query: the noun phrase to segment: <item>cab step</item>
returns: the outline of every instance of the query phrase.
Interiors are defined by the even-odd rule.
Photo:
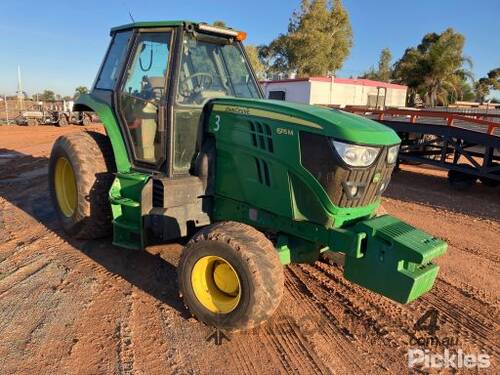
[[[117,173],[109,193],[109,200],[111,204],[113,219],[113,244],[122,247],[133,249],[143,249],[145,243],[143,229],[142,209],[141,204],[142,198],[141,196],[143,188],[149,178],[146,175],[134,172],[127,173]]]
[[[110,198],[110,200],[111,204],[115,204],[123,206],[132,207],[140,207],[140,202],[138,202],[129,198],[125,198],[125,197],[111,195]]]

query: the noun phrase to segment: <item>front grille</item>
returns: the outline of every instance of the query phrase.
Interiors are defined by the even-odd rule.
[[[376,161],[369,167],[363,168],[348,167],[340,158],[336,152],[328,137],[309,133],[301,132],[300,136],[301,152],[301,161],[303,166],[318,180],[325,190],[330,198],[333,204],[339,207],[357,207],[366,206],[376,201],[383,191],[381,191],[381,184],[387,187],[395,164],[388,165],[386,161],[387,157],[387,147],[384,147],[378,156]],[[346,191],[345,186],[350,183],[359,186],[360,193],[352,199]],[[380,178],[373,181],[376,173],[380,173]]]

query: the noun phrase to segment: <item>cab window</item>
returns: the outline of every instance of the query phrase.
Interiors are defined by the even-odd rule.
[[[168,70],[171,41],[171,32],[143,32],[137,37],[136,46],[127,69],[119,95],[121,113],[124,119],[136,160],[152,164],[157,164],[165,159],[164,138],[164,124],[159,123],[159,110],[165,98],[166,82]]]
[[[182,53],[179,70],[179,77],[174,114],[174,147],[173,168],[174,174],[185,174],[189,172],[195,153],[200,119],[203,106],[212,98],[231,96],[249,98],[260,98],[260,92],[249,66],[242,51],[242,45],[236,42],[231,43],[225,38],[215,38],[207,39],[200,34],[186,33],[183,39]]]
[[[115,35],[112,41],[107,55],[102,67],[101,71],[95,84],[96,89],[112,90],[114,87],[119,75],[121,67],[125,58],[129,41],[132,34],[129,30],[128,32],[120,32]]]
[[[177,98],[178,104],[202,106],[208,99],[224,96],[231,96],[249,98],[259,98],[260,94],[255,81],[241,49],[241,43],[222,43],[208,42],[196,39],[194,35],[188,34],[184,37]]]

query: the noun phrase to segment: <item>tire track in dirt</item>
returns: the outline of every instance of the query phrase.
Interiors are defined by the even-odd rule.
[[[115,332],[117,359],[117,372],[121,375],[128,375],[134,373],[134,354],[130,324],[129,324],[133,301],[131,289],[125,293],[126,298],[125,302],[126,306],[123,316],[118,323],[116,327]]]
[[[306,295],[296,284],[288,285],[295,282],[287,274],[286,281],[287,287],[283,302],[273,318],[265,324],[248,332],[244,332],[234,335],[230,346],[231,354],[237,364],[237,369],[234,373],[250,374],[261,373],[271,366],[281,373],[294,374],[310,373],[317,374],[346,373],[347,369],[344,363],[352,361],[356,362],[356,358],[352,359],[348,356],[337,357],[337,368],[328,366],[325,361],[329,359],[331,348],[339,339],[338,332],[328,327],[330,334],[326,339],[323,331],[315,330],[316,327],[310,327],[307,323],[313,324],[321,320],[321,313],[316,306],[305,303]],[[260,358],[264,359],[258,350],[251,349],[261,347],[265,355],[265,360],[269,361],[266,367],[260,367],[254,358]],[[338,344],[335,348],[343,349],[344,343],[341,338],[342,343]],[[328,350],[318,350],[318,344],[322,345]]]
[[[456,336],[466,341],[472,345],[479,348],[498,355],[500,352],[498,346],[498,335],[499,331],[498,318],[498,314],[493,314],[496,316],[489,316],[476,308],[476,302],[470,300],[457,292],[456,289],[448,287],[448,285],[438,280],[435,284],[433,290],[422,297],[420,303],[435,307],[446,320],[453,325],[453,330]],[[447,298],[442,298],[442,296],[447,296]]]
[[[51,326],[58,323],[61,317],[56,313],[61,307],[62,300],[56,286],[64,276],[64,270],[52,262],[40,272],[30,278],[30,285],[23,284],[21,289],[16,288],[17,294],[9,293],[0,299],[0,309],[3,313],[2,318],[7,317],[2,322],[2,342],[0,342],[0,356],[5,357],[5,372],[9,373],[9,369],[15,369],[20,373],[33,373],[40,365],[40,361],[33,360],[32,350],[33,346],[37,347],[42,338],[50,342],[55,338],[45,335]],[[48,352],[53,348],[53,344],[49,350],[45,350],[43,361],[47,362]],[[9,311],[15,311],[15,319],[9,319]],[[3,343],[15,343],[10,347]],[[68,306],[64,306],[63,313]],[[7,349],[7,355],[3,352]],[[12,365],[17,362],[17,366]]]
[[[363,373],[376,371],[397,373],[399,369],[390,366],[381,366],[381,361],[389,364],[399,362],[402,357],[397,355],[398,351],[397,342],[389,337],[387,333],[374,317],[358,306],[338,291],[333,290],[325,278],[311,272],[307,265],[296,265],[288,267],[296,281],[296,288],[287,283],[288,289],[297,292],[299,284],[306,289],[309,295],[307,299],[301,299],[308,302],[309,308],[319,311],[324,321],[321,332],[322,338],[326,338],[330,344],[335,343],[334,357],[328,359],[338,367],[344,367],[341,373]],[[380,351],[376,348],[389,346],[393,348],[393,352]]]
[[[322,374],[326,374],[330,373],[329,369],[325,366],[302,333],[299,326],[286,315],[285,319],[279,319],[279,323],[275,325],[272,324],[265,327],[265,331],[267,334],[268,342],[270,342],[282,360],[282,364],[287,373],[302,374],[307,373]]]
[[[361,320],[367,322],[369,327],[377,337],[381,337],[385,342],[385,344],[397,348],[401,346],[401,339],[413,335],[414,331],[407,328],[408,323],[412,321],[413,316],[406,311],[394,302],[390,301],[379,295],[370,293],[365,289],[349,282],[345,280],[340,269],[317,261],[314,265],[298,265],[304,272],[317,282],[318,286],[326,290],[328,294],[338,300],[344,308],[347,308],[351,315]]]
[[[262,345],[270,350],[274,349],[269,344],[267,339],[263,337],[264,336],[255,332],[259,332],[255,329],[249,332],[245,332],[243,336],[231,336],[234,341],[235,345],[231,345],[229,353],[232,359],[231,362],[235,364],[235,369],[233,370],[235,374],[256,374],[261,372],[261,369],[257,367],[252,359],[252,353],[249,349],[255,345]],[[244,346],[239,344],[245,342]]]
[[[445,284],[450,288],[454,289],[459,293],[465,298],[473,299],[479,304],[482,309],[486,309],[490,315],[497,313],[499,304],[499,299],[486,294],[485,291],[466,283],[461,282],[457,285],[451,280],[438,276],[438,280]]]
[[[36,276],[40,272],[41,272],[48,266],[50,262],[45,258],[38,256],[33,261],[26,264],[5,275],[0,281],[0,298],[3,298],[5,294],[14,288],[22,287],[22,283],[28,282],[31,277]]]
[[[358,296],[374,305],[381,315],[374,317],[377,321],[387,323],[387,317],[391,317],[392,322],[391,327],[388,331],[396,332],[401,331],[393,337],[401,344],[407,344],[409,339],[419,337],[413,326],[424,312],[433,307],[438,310],[444,321],[448,322],[455,337],[468,343],[473,347],[487,350],[491,353],[498,354],[498,346],[495,339],[498,335],[498,317],[497,310],[491,306],[486,306],[485,310],[479,309],[475,300],[467,297],[466,293],[462,293],[455,287],[438,279],[435,284],[433,290],[410,305],[401,305],[390,302],[389,306],[382,297],[369,292],[353,284],[348,292],[349,297]],[[341,275],[335,275],[335,271],[324,264],[317,262],[314,266],[336,281],[346,285],[347,281],[343,281]],[[300,265],[306,272],[310,270],[312,266]]]
[[[492,254],[479,248],[474,248],[470,246],[464,245],[464,244],[454,240],[455,239],[445,238],[448,245],[453,247],[467,254],[471,254],[478,257],[489,261],[497,265],[500,263],[500,257],[496,254]]]

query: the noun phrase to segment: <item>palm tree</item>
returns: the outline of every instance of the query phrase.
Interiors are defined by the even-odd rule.
[[[404,55],[395,65],[394,75],[399,81],[408,85],[412,91],[419,93],[424,98],[427,105],[447,104],[449,96],[459,97],[463,82],[466,78],[472,78],[472,74],[469,69],[473,66],[470,58],[463,56],[464,36],[450,28],[441,34],[431,33],[425,35],[420,44],[415,48],[410,48],[406,50]]]

